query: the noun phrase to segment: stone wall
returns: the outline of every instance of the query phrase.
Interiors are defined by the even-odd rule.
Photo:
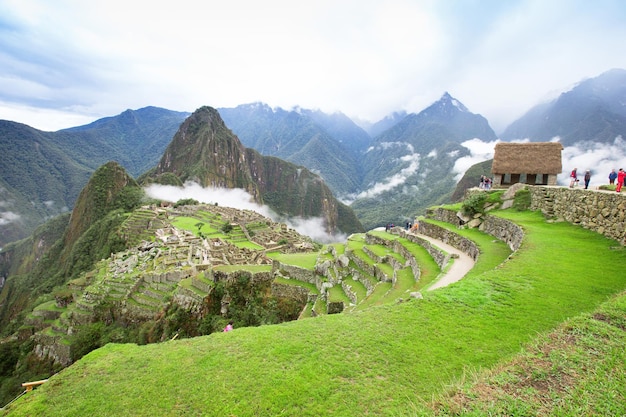
[[[64,367],[68,366],[72,363],[71,354],[71,345],[62,342],[60,337],[49,335],[43,332],[38,332],[33,337],[35,344],[34,352],[36,356],[43,360],[50,359],[54,362]]]
[[[475,261],[477,260],[480,251],[474,242],[451,231],[437,225],[426,222],[421,222],[419,228],[419,232],[450,245],[458,249],[469,256]]]
[[[619,193],[607,191],[585,190],[581,188],[572,189],[563,187],[529,186],[528,188],[531,194],[531,210],[541,210],[547,217],[559,219],[578,225],[604,235],[609,238],[617,240],[621,245],[626,245],[626,193]]]
[[[439,207],[432,209],[427,209],[426,216],[427,218],[451,224],[457,226],[461,226],[461,219],[457,215],[456,211],[449,210],[444,208]],[[421,222],[418,226],[418,232],[422,232],[419,228],[421,228]],[[467,199],[467,193],[465,197]]]
[[[443,269],[450,259],[450,255],[436,246],[431,244],[429,241],[418,236],[409,233],[403,229],[393,230],[393,232],[401,236],[414,243],[416,243],[426,249],[427,251],[439,267]],[[422,233],[427,234],[422,229]]]
[[[272,266],[272,274],[278,272],[283,276],[291,278],[297,280],[313,284],[320,290],[322,286],[322,281],[320,276],[313,271],[298,266],[285,264],[278,261],[274,260]]]
[[[308,303],[310,291],[306,288],[296,285],[292,285],[284,284],[276,282],[272,282],[271,287],[271,292],[273,296],[279,297],[283,297],[292,299],[304,304]]]
[[[488,215],[484,217],[479,229],[484,232],[489,234],[506,243],[512,251],[516,251],[520,246],[524,237],[523,229],[511,221],[494,216]]]

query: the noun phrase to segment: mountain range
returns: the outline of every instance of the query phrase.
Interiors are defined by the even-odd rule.
[[[0,198],[0,248],[9,242],[27,237],[39,225],[59,214],[68,212],[73,208],[79,193],[97,168],[111,160],[119,162],[131,175],[136,177],[155,165],[180,125],[189,113],[171,111],[154,107],[147,107],[136,111],[128,110],[119,115],[98,120],[88,125],[52,132],[44,132],[16,122],[0,120]]]
[[[472,153],[472,141],[495,142],[498,138],[484,117],[474,113],[447,92],[440,99],[419,113],[393,115],[376,125],[359,126],[343,115],[302,109],[283,110],[256,103],[225,110],[204,106],[190,114],[148,107],[59,132],[43,132],[12,121],[0,121],[2,176],[0,186],[0,335],[0,397],[9,398],[3,390],[13,384],[13,374],[22,378],[49,375],[101,345],[113,341],[145,343],[166,340],[180,333],[189,336],[219,331],[227,308],[248,326],[294,319],[305,303],[291,287],[289,297],[275,296],[268,284],[280,283],[290,287],[291,266],[285,263],[274,271],[274,256],[316,257],[321,245],[278,222],[250,211],[187,200],[169,201],[146,197],[145,185],[185,186],[191,182],[207,187],[243,189],[257,205],[264,204],[282,217],[321,218],[327,232],[348,234],[384,224],[411,221],[430,205],[458,200],[480,175],[490,174],[490,159],[471,166],[459,182],[456,163]],[[550,140],[557,135],[572,144],[596,145],[617,143],[623,135],[626,71],[615,70],[583,82],[552,102],[539,105],[506,130],[511,140]],[[368,266],[330,246],[309,278],[323,286],[336,278],[337,272],[324,257],[335,258],[353,274],[367,274]],[[200,321],[197,308],[211,309]],[[51,357],[64,360],[48,361],[36,358]]]
[[[259,103],[217,109],[225,124],[246,148],[299,165],[320,176],[335,196],[353,210],[366,229],[412,219],[431,205],[449,201],[463,192],[457,190],[459,172],[454,172],[456,162],[471,153],[467,140],[476,139],[490,143],[498,138],[485,118],[472,112],[450,94],[444,93],[440,99],[419,113],[395,113],[374,124],[357,123],[341,113],[327,114],[320,111],[297,108],[286,110]],[[0,181],[0,246],[25,237],[46,220],[72,209],[80,191],[97,168],[108,161],[115,160],[136,178],[155,167],[181,125],[191,114],[152,107],[128,110],[117,116],[104,118],[87,125],[54,132],[44,132],[13,121],[0,121],[1,176]],[[499,140],[551,141],[558,137],[564,145],[580,144],[591,146],[595,143],[612,143],[626,131],[626,70],[614,69],[594,78],[585,80],[550,102],[539,104],[505,129]]]
[[[527,138],[531,141],[549,141],[557,138],[565,146],[581,143],[611,143],[618,137],[624,137],[626,130],[626,70],[620,69],[614,69],[604,73],[597,77],[584,80],[572,89],[562,94],[557,98],[549,102],[540,104],[532,108],[528,112],[505,129],[501,136],[504,141]]]

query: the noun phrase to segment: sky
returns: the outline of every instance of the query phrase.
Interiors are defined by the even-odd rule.
[[[340,111],[352,118],[375,122],[394,111],[419,112],[440,98],[446,90],[473,112],[485,116],[497,134],[534,105],[557,96],[585,78],[595,77],[612,68],[626,68],[626,2],[622,0],[316,0],[237,0],[119,1],[94,2],[81,0],[0,0],[0,118],[24,123],[41,130],[50,131],[86,124],[97,119],[148,106],[191,112],[202,106],[229,107],[256,102],[289,109],[295,106],[329,112]]]

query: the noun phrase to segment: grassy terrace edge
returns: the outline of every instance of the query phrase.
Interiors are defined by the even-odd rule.
[[[424,293],[424,299],[369,308],[351,314],[329,315],[277,325],[237,329],[233,332],[145,346],[110,344],[89,354],[10,407],[9,415],[77,416],[90,415],[122,415],[132,410],[134,415],[256,415],[260,416],[379,415],[484,415],[486,409],[498,414],[541,415],[601,414],[598,410],[623,410],[625,386],[624,361],[625,272],[626,251],[614,241],[568,223],[547,223],[539,213],[504,211],[497,214],[521,225],[526,234],[523,244],[506,262],[472,270],[463,280],[448,287]],[[605,355],[587,355],[601,376],[606,376],[613,385],[607,386],[592,373],[580,382],[574,381],[541,397],[537,388],[528,385],[523,394],[542,400],[524,402],[514,389],[500,396],[482,397],[473,391],[491,376],[502,386],[508,381],[515,387],[512,368],[548,347],[556,334],[565,331],[580,336],[583,352],[594,340],[603,341]],[[565,368],[537,368],[536,380],[557,378]],[[490,257],[483,250],[493,238],[476,236],[482,257]],[[572,360],[584,354],[573,348]]]

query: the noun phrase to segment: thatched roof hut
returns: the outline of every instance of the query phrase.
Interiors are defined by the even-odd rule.
[[[562,166],[561,153],[563,149],[562,144],[557,142],[511,143],[500,142],[495,145],[494,158],[491,171],[494,175],[494,185],[510,185],[519,182],[534,184],[556,185],[556,175],[562,172]]]

